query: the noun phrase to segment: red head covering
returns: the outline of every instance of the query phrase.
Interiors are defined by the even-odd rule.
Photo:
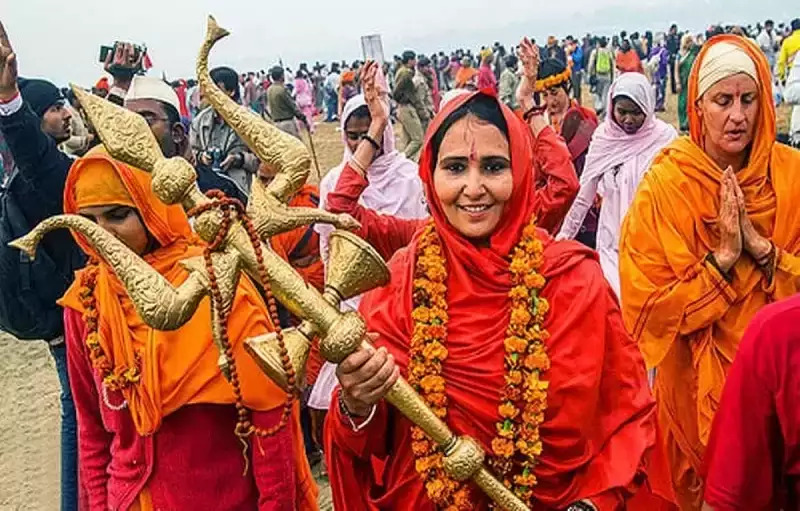
[[[95,83],[95,88],[101,90],[109,91],[110,85],[109,87],[109,82],[107,77],[102,77]]]
[[[520,238],[523,228],[528,224],[535,209],[535,196],[533,182],[532,136],[529,129],[508,107],[497,101],[507,125],[512,169],[513,191],[497,227],[490,237],[488,246],[480,247],[465,238],[448,222],[439,199],[434,189],[433,176],[435,165],[432,138],[447,118],[458,109],[480,95],[497,98],[487,91],[477,91],[467,94],[463,94],[450,101],[434,119],[428,130],[428,137],[420,159],[419,172],[425,191],[431,215],[442,242],[452,280],[456,278],[468,287],[473,281],[497,289],[510,287],[510,276],[507,257]]]
[[[547,508],[563,508],[579,499],[630,486],[647,447],[653,443],[652,405],[640,353],[622,327],[617,304],[591,250],[575,242],[555,242],[542,230],[537,231],[545,246],[542,273],[548,283],[541,293],[553,307],[543,326],[552,334],[547,346],[552,366],[544,377],[550,382],[546,418],[540,429],[544,449],[534,471],[539,481],[534,497]],[[533,186],[532,137],[529,128],[498,100],[498,105],[508,126],[513,192],[500,221],[486,246],[475,246],[448,223],[433,185],[433,136],[450,114],[479,95],[494,96],[485,92],[476,92],[453,99],[430,125],[420,162],[420,175],[447,263],[447,358],[441,366],[448,399],[447,422],[455,433],[473,436],[489,453],[496,430],[500,393],[504,383],[504,341],[511,311],[509,257],[538,206]],[[386,508],[434,509],[414,465],[409,421],[396,414],[383,420],[386,425],[375,444],[365,447],[366,437],[359,437],[357,452],[388,456],[381,489],[371,488],[375,481],[370,469],[337,441],[337,427],[330,420],[326,430],[326,450],[336,508],[346,511]],[[391,283],[367,294],[359,305],[369,331],[377,334],[376,345],[386,347],[406,375],[413,332],[413,295],[418,237],[390,260]],[[485,497],[477,490],[473,493],[475,509],[486,509]]]

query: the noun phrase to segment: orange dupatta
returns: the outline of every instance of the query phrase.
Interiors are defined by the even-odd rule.
[[[777,269],[771,285],[750,257],[743,254],[730,273],[730,283],[705,259],[720,243],[716,224],[719,208],[719,186],[722,170],[704,153],[701,121],[695,108],[689,109],[691,136],[677,139],[657,156],[641,184],[622,228],[620,258],[623,316],[627,327],[639,344],[648,367],[657,369],[654,390],[659,408],[659,422],[665,442],[675,488],[683,507],[700,508],[703,488],[699,478],[703,454],[727,372],[733,360],[745,328],[752,316],[767,303],[794,294],[800,287],[798,265],[794,255],[800,253],[800,188],[795,183],[800,167],[799,153],[775,142],[776,131],[770,71],[764,56],[754,44],[741,37],[728,35],[713,38],[699,54],[689,80],[688,96],[691,105],[697,100],[699,66],[710,47],[724,41],[742,47],[756,64],[759,80],[759,115],[748,165],[736,174],[747,203],[748,215],[760,234],[771,239],[779,250]]]
[[[121,283],[107,264],[101,260],[98,266],[95,293],[97,305],[99,343],[112,367],[134,367],[140,359],[140,381],[122,390],[138,433],[146,436],[156,432],[163,418],[184,405],[198,403],[233,404],[234,396],[231,386],[224,378],[217,364],[219,353],[212,341],[210,299],[205,297],[194,316],[176,331],[157,331],[143,323]],[[66,213],[76,214],[81,207],[76,198],[76,188],[93,188],[93,195],[102,203],[105,189],[107,204],[133,202],[146,228],[158,243],[159,248],[144,256],[144,260],[176,286],[189,275],[178,263],[184,259],[202,254],[204,244],[192,231],[185,214],[179,205],[168,206],[160,202],[150,190],[150,175],[116,161],[98,150],[78,160],[71,167],[65,187],[64,207]],[[255,287],[246,277],[240,281],[229,320],[228,331],[238,369],[245,405],[255,410],[266,411],[282,405],[287,396],[264,375],[244,349],[243,341],[247,338],[272,331],[267,309]],[[79,271],[76,280],[60,301],[61,305],[82,312],[80,276],[86,269]],[[81,235],[74,233],[77,242],[88,255],[99,259],[97,254]],[[120,180],[128,196],[118,190]]]

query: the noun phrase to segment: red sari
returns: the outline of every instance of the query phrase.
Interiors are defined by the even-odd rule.
[[[595,253],[575,242],[555,242],[541,229],[537,233],[545,246],[542,273],[548,282],[542,293],[552,306],[543,326],[552,334],[546,345],[552,368],[542,376],[549,381],[548,407],[540,430],[544,448],[534,472],[539,482],[533,493],[542,510],[562,509],[577,501],[589,498],[599,510],[621,509],[625,501],[645,479],[646,457],[655,440],[654,404],[647,385],[644,365],[637,347],[625,331],[616,298],[603,277]],[[504,341],[510,310],[509,292],[511,285],[508,257],[538,206],[533,186],[531,132],[507,107],[500,105],[509,129],[514,192],[487,247],[476,247],[447,222],[433,188],[432,146],[429,138],[421,157],[420,171],[448,267],[448,359],[442,364],[449,402],[447,422],[456,433],[472,436],[490,453],[490,441],[494,438],[499,394],[504,382]],[[336,510],[412,509],[429,511],[435,509],[415,468],[411,445],[410,422],[382,401],[371,423],[355,433],[335,406],[329,414],[325,431],[325,449]],[[417,237],[408,246],[397,252],[390,263],[391,283],[366,295],[360,306],[370,332],[378,333],[377,345],[388,347],[405,375],[412,329],[412,295]],[[435,133],[445,118],[480,92],[456,98],[434,121],[429,133]],[[475,509],[488,509],[486,497],[477,489],[473,491]],[[375,457],[385,463],[383,473],[375,475],[372,462]]]

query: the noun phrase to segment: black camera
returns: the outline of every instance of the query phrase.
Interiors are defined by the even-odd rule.
[[[112,63],[109,70],[110,72],[119,71],[130,71],[137,73],[143,70],[142,65],[147,49],[146,45],[139,45],[133,44],[133,53],[131,56],[131,64],[136,62],[136,66],[130,65],[126,66],[118,63],[113,63],[113,55],[118,47],[128,43],[117,41],[111,46],[100,46],[99,62],[105,63],[110,53],[112,56]]]

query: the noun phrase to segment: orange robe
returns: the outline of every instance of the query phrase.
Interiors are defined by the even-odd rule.
[[[233,405],[235,399],[231,384],[223,376],[218,366],[219,351],[213,345],[210,299],[205,297],[188,323],[173,331],[158,331],[144,324],[119,280],[108,265],[102,261],[98,264],[94,295],[96,302],[98,344],[100,350],[89,355],[95,369],[105,366],[115,373],[135,369],[139,374],[138,379],[120,391],[137,434],[141,437],[155,436],[165,418],[190,405],[219,404]],[[178,205],[168,206],[160,202],[152,192],[150,174],[115,161],[101,150],[97,150],[73,163],[65,185],[64,212],[75,214],[83,207],[117,204],[134,208],[157,247],[143,257],[145,261],[174,285],[182,283],[189,276],[179,261],[203,254],[205,245],[192,231],[186,215]],[[273,330],[265,304],[251,281],[243,277],[237,289],[227,326],[245,405],[254,411],[254,421],[259,414],[283,406],[287,395],[267,378],[244,349],[244,340]],[[296,404],[295,413],[286,427],[293,429],[291,438],[296,478],[296,502],[301,510],[316,510],[316,488],[305,456]],[[76,280],[59,303],[77,313],[84,313],[81,275],[89,269],[77,272]],[[148,511],[151,504],[150,492],[145,485],[137,497],[141,511]],[[100,259],[95,251],[80,234],[75,233],[77,243],[91,257]],[[107,471],[115,452],[112,444],[106,466],[99,467],[102,473]],[[86,402],[85,409],[103,404]],[[262,495],[269,492],[269,488],[260,488]],[[264,498],[264,509],[271,509]],[[84,471],[98,467],[81,467]]]
[[[663,449],[660,454],[667,457],[678,502],[682,509],[699,509],[702,503],[702,470],[704,451],[727,374],[746,326],[755,313],[766,304],[795,294],[800,288],[800,190],[800,153],[775,142],[775,111],[772,105],[771,78],[766,60],[756,46],[737,36],[724,36],[713,41],[728,41],[745,49],[757,65],[760,82],[760,113],[748,165],[736,174],[744,194],[749,217],[760,234],[773,242],[778,249],[775,275],[771,284],[745,251],[726,278],[705,258],[720,244],[716,224],[719,208],[719,183],[723,171],[701,150],[701,122],[695,110],[690,110],[691,136],[678,139],[658,154],[640,186],[622,228],[620,258],[622,306],[626,326],[638,342],[648,367],[656,369],[654,391],[657,402]],[[690,104],[697,98],[697,65],[689,81]],[[708,45],[697,58],[701,63]]]

